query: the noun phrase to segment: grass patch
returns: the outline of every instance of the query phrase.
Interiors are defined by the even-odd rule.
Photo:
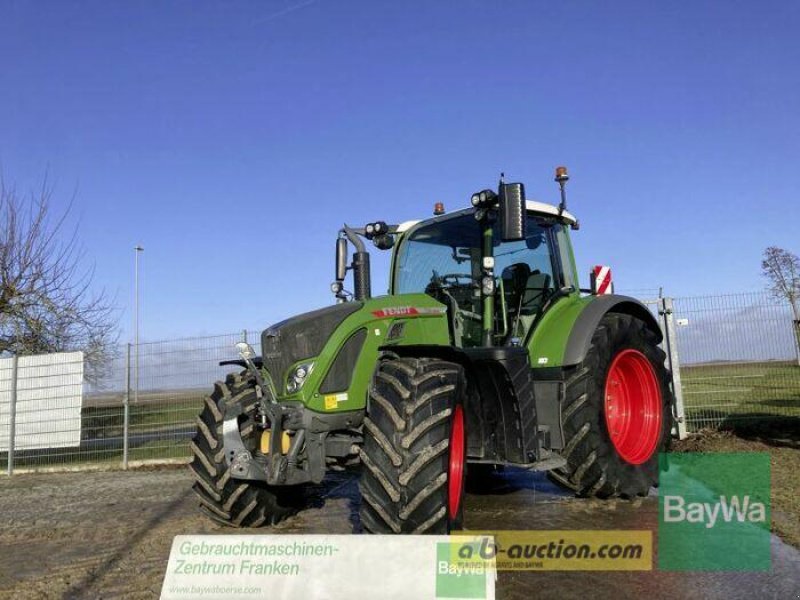
[[[170,440],[160,440],[149,442],[132,449],[129,454],[130,461],[172,458],[186,458],[192,455],[188,445],[190,440],[186,439],[179,440],[174,439]]]
[[[723,425],[731,421],[744,421],[778,416],[787,417],[800,417],[800,367],[791,363],[773,362],[739,363],[687,366],[681,367],[681,376],[687,421],[696,428]]]
[[[122,465],[123,457],[123,445],[121,439],[113,438],[104,441],[102,446],[84,441],[80,447],[64,448],[56,448],[16,451],[14,458],[14,469],[45,467],[76,467],[81,464]],[[190,437],[166,432],[158,438],[138,442],[133,438],[129,448],[128,461],[137,461],[173,458],[187,458],[191,456],[189,445]],[[1,453],[0,458],[0,465],[5,473],[7,453]]]
[[[188,390],[145,393],[140,393],[137,403],[131,400],[129,407],[129,426],[133,429],[148,429],[179,424],[192,423],[201,410],[207,390]],[[124,423],[124,397],[120,394],[115,395],[91,395],[86,398],[82,412],[82,431],[109,437],[122,434]]]
[[[195,428],[195,418],[201,411],[206,392],[197,390],[177,391],[140,394],[138,403],[131,402],[129,416],[129,461],[190,457],[191,453],[188,445]],[[124,414],[122,394],[87,395],[81,414],[81,441],[78,447],[23,450],[17,449],[14,456],[14,468],[60,467],[71,468],[88,463],[96,465],[122,465],[123,455]],[[0,455],[0,467],[4,471],[8,461],[7,453],[3,451]]]

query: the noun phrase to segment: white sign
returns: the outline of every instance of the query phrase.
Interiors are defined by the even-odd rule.
[[[473,536],[285,535],[194,535],[174,537],[161,594],[162,600],[184,600],[190,598],[236,600],[327,599],[413,600],[466,598],[494,600],[496,573],[493,560],[463,566],[458,564],[458,548],[479,538]]]
[[[84,361],[82,352],[72,352],[19,357],[17,369],[17,388],[15,414],[15,450],[74,447],[80,445],[81,429],[81,415]],[[8,451],[12,366],[13,358],[2,358],[0,362],[0,451]]]

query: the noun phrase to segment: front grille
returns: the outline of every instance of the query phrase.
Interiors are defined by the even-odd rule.
[[[367,335],[367,330],[362,328],[350,337],[340,350],[336,358],[332,364],[319,390],[323,394],[346,390],[350,387],[350,383],[356,363]]]
[[[345,319],[363,306],[362,302],[346,302],[296,316],[276,324],[263,332],[261,341],[263,363],[272,376],[280,394],[282,390],[289,367],[300,360],[316,357],[322,350],[325,344],[335,330]]]

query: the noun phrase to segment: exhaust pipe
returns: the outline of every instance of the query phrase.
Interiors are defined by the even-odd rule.
[[[355,246],[356,250],[353,256],[352,266],[354,282],[354,296],[355,300],[360,301],[371,299],[370,261],[370,257],[363,242],[355,231],[345,224],[342,230],[350,242]]]

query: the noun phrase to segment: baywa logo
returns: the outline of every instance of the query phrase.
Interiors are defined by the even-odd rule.
[[[658,557],[659,568],[666,570],[693,570],[760,571],[769,570],[771,565],[770,544],[770,468],[769,455],[765,453],[682,453],[660,455]]]
[[[702,524],[707,528],[713,528],[720,517],[724,523],[740,522],[766,523],[766,506],[763,502],[751,501],[750,496],[746,494],[741,501],[738,496],[730,497],[720,496],[717,503],[703,502],[687,502],[682,496],[664,496],[663,522],[668,523],[688,522]]]
[[[480,560],[466,563],[462,562],[460,553],[465,546],[477,551],[481,543],[480,539],[469,543],[459,542],[453,542],[437,543],[436,582],[436,599],[485,599],[487,590],[487,573],[484,562]]]

